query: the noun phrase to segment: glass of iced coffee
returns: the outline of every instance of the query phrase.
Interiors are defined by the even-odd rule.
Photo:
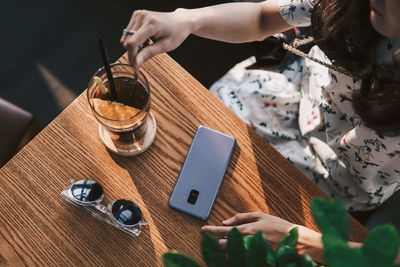
[[[109,150],[114,153],[125,156],[133,156],[142,153],[153,143],[156,133],[156,122],[153,115],[150,111],[151,99],[150,87],[146,78],[140,71],[136,72],[131,66],[126,64],[115,63],[111,65],[111,70],[114,82],[115,94],[111,92],[110,82],[104,68],[99,69],[91,78],[87,91],[87,95],[90,106],[95,117],[99,122],[99,134],[101,139]]]

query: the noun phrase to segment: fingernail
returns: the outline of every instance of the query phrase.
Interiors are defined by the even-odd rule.
[[[223,224],[225,224],[229,222],[231,220],[229,219],[222,221]]]

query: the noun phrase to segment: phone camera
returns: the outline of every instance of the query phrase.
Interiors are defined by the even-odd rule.
[[[191,190],[191,191],[188,198],[187,202],[193,205],[196,203],[199,193],[199,191],[195,190]]]

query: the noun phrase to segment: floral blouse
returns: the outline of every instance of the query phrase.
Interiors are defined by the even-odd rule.
[[[332,71],[313,61],[301,58],[283,69],[275,71],[255,70],[244,69],[255,62],[254,56],[238,64],[213,85],[210,89],[221,101],[253,128],[291,162],[311,179],[327,194],[339,198],[349,210],[368,210],[377,207],[400,188],[400,137],[389,137],[380,135],[373,130],[365,126],[353,109],[351,99],[352,91],[360,87],[360,82],[346,75]],[[282,16],[291,26],[309,26],[311,14],[315,0],[279,0],[279,8]],[[379,62],[393,63],[393,60],[400,61],[400,40],[385,39],[378,48]],[[316,45],[310,50],[309,55],[331,64],[331,62]]]

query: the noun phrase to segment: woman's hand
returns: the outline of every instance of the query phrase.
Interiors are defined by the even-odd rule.
[[[258,212],[253,212],[249,213],[240,213],[229,219],[222,222],[225,226],[203,226],[201,230],[204,232],[212,234],[222,238],[218,241],[222,247],[226,247],[228,233],[235,225],[243,235],[254,235],[257,231],[262,231],[266,240],[275,251],[279,244],[286,234],[294,227],[298,227],[298,242],[296,248],[298,253],[302,255],[306,253],[310,255],[313,260],[318,262],[323,263],[323,247],[321,239],[321,234],[306,227],[294,224],[278,217]],[[354,243],[353,246],[360,246]]]
[[[254,235],[256,232],[261,231],[263,232],[266,239],[273,249],[276,249],[283,238],[291,229],[298,226],[278,217],[266,214],[259,212],[252,212],[250,213],[238,213],[233,217],[229,219],[222,222],[225,226],[203,226],[202,231],[221,237],[219,243],[224,247],[226,244],[229,231],[235,226],[238,228],[243,235]]]
[[[188,36],[191,32],[191,23],[185,9],[177,9],[176,11],[167,13],[161,12],[155,12],[144,10],[138,10],[134,12],[126,29],[135,31],[135,34],[126,35],[122,35],[120,41],[124,48],[128,50],[129,61],[134,68],[138,69],[143,62],[158,54],[170,51],[178,47]],[[139,51],[139,46],[147,41],[151,36],[154,41],[153,44],[145,47]]]
[[[196,9],[178,9],[173,12],[168,13],[139,10],[134,12],[126,29],[136,33],[128,35],[123,35],[120,40],[122,45],[128,50],[129,60],[132,66],[138,69],[143,62],[160,53],[171,51],[176,48],[191,34],[206,38],[225,42],[238,43],[247,42],[264,39],[268,36],[278,32],[282,32],[293,27],[282,18],[279,12],[278,4],[278,0],[268,0],[263,2],[253,3],[240,2],[238,3],[228,3]],[[151,36],[155,44],[146,47],[139,51],[138,48],[141,44],[145,43]]]

